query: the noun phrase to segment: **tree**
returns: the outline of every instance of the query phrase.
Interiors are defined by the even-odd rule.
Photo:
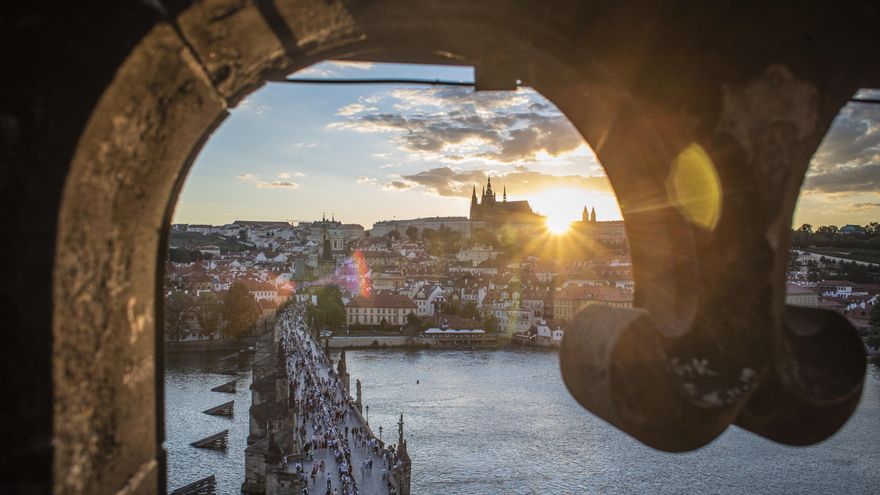
[[[843,279],[856,283],[871,283],[872,279],[865,266],[852,262],[843,264],[840,270]]]
[[[478,308],[476,302],[472,301],[468,301],[461,307],[460,314],[462,317],[474,319],[480,319],[480,313]]]
[[[880,332],[880,302],[873,304],[869,313],[869,323],[874,331]]]
[[[409,238],[410,240],[414,242],[418,240],[418,230],[415,226],[411,225],[406,230],[406,234]]]
[[[202,260],[209,260],[213,258],[213,255],[209,253],[203,253],[197,249],[190,250],[183,248],[170,248],[168,252],[169,261],[180,263],[190,263]]]
[[[194,304],[191,296],[181,291],[175,291],[166,297],[164,311],[166,337],[171,341],[177,342],[186,335]]]
[[[498,318],[493,314],[489,314],[483,321],[484,329],[486,333],[497,333],[499,330],[499,323]]]
[[[407,325],[412,326],[417,326],[421,324],[420,318],[412,311],[407,314]]]
[[[380,324],[380,331],[383,333],[390,333],[393,329],[393,328],[389,322],[384,318],[382,318]]]
[[[342,302],[340,290],[338,286],[328,284],[321,287],[317,290],[317,305],[308,307],[307,311],[307,315],[316,329],[327,327],[333,330],[338,330],[345,321],[345,310]]]
[[[798,232],[810,235],[813,233],[813,228],[811,224],[806,224],[805,222],[798,230]]]
[[[326,325],[332,329],[339,329],[345,321],[345,311],[341,296],[341,292],[338,286],[334,285],[325,285],[318,290],[318,305],[321,309],[324,316]]]
[[[255,325],[260,316],[260,310],[258,305],[244,284],[237,282],[231,285],[223,301],[223,316],[226,323],[224,330],[224,335],[229,338],[240,338],[245,335],[248,330]]]
[[[194,307],[194,313],[200,328],[200,335],[205,336],[213,337],[217,330],[219,330],[223,311],[223,302],[214,294],[209,292],[198,297]]]
[[[460,302],[456,299],[452,299],[441,304],[441,310],[442,314],[451,315],[461,315],[461,310],[462,310]]]

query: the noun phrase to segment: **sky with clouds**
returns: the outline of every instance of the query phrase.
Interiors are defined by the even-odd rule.
[[[238,219],[261,220],[313,220],[325,215],[370,227],[374,221],[429,216],[467,215],[472,187],[480,188],[490,175],[499,194],[505,186],[510,200],[528,199],[539,213],[577,219],[584,206],[596,207],[600,220],[621,218],[612,190],[595,155],[564,115],[544,97],[525,87],[513,92],[475,92],[469,87],[410,85],[335,85],[270,83],[244,99],[206,143],[188,176],[175,211],[174,222],[224,224]],[[878,217],[880,202],[880,105],[852,104],[844,109],[815,158],[803,191],[795,223],[865,223]],[[407,78],[454,81],[474,81],[472,68],[332,62],[324,62],[291,76],[317,78]]]
[[[880,221],[880,104],[852,102],[846,105],[838,115],[813,158],[802,189],[794,221],[796,226],[809,222],[814,225],[843,225],[849,223],[863,225],[872,221]],[[880,90],[864,90],[857,93],[856,98],[880,100]]]

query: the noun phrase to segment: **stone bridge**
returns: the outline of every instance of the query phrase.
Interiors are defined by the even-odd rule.
[[[336,425],[339,433],[334,437],[348,446],[348,455],[342,456],[352,467],[348,470],[360,494],[387,494],[408,495],[410,491],[411,462],[403,435],[403,415],[400,419],[398,445],[389,447],[375,436],[361,413],[363,405],[360,382],[356,382],[356,399],[350,396],[350,376],[343,351],[334,370],[329,348],[321,349],[307,327],[301,306],[293,306],[278,317],[274,331],[257,341],[253,365],[252,402],[250,409],[250,428],[245,455],[245,477],[242,487],[243,493],[277,495],[325,494],[329,486],[340,489],[342,484],[338,462],[331,448],[310,448],[314,436],[329,431],[332,404],[340,404],[332,411],[345,413]],[[308,418],[305,410],[310,387],[323,383],[320,389],[326,402],[321,402],[322,413]],[[322,463],[326,466],[314,479],[310,476],[313,467]],[[364,433],[361,438],[354,437],[355,428]],[[373,441],[372,445],[364,445],[361,439]],[[372,469],[362,469],[368,462]],[[314,427],[316,423],[321,425],[317,431]]]

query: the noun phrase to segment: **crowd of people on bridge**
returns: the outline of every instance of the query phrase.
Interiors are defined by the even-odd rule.
[[[360,479],[364,481],[373,477],[373,457],[382,462],[381,479],[390,494],[397,493],[388,473],[396,460],[393,449],[384,449],[380,440],[374,438],[369,430],[355,422],[355,426],[349,426],[346,420],[350,418],[352,408],[349,395],[334,372],[323,372],[322,367],[332,371],[331,359],[318,348],[311,336],[305,332],[304,316],[301,311],[293,311],[282,316],[280,343],[286,355],[291,397],[300,412],[298,434],[305,461],[311,461],[311,466],[308,470],[301,461],[293,468],[300,474],[304,495],[319,494],[324,490],[324,495],[359,495],[359,487],[354,475],[352,448],[361,449],[364,458],[359,467]],[[336,465],[331,468],[323,459],[317,462],[317,457],[325,453],[331,454]]]

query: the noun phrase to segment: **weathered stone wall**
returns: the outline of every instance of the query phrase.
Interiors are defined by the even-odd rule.
[[[245,453],[245,478],[242,485],[242,492],[250,494],[260,494],[265,493],[266,485],[266,454],[268,441],[264,439],[252,445],[248,446]]]
[[[816,2],[791,10],[764,4],[572,0],[547,3],[524,0],[371,1],[273,0],[138,2],[4,3],[0,17],[0,48],[7,71],[0,100],[0,225],[10,252],[0,259],[0,304],[4,317],[3,376],[15,404],[2,410],[4,447],[0,461],[0,491],[7,493],[154,493],[162,482],[161,339],[156,338],[158,264],[174,199],[194,154],[231,106],[266,79],[327,57],[376,60],[475,64],[479,88],[510,88],[517,78],[541,91],[566,113],[599,155],[620,200],[635,263],[636,304],[651,317],[641,340],[669,355],[693,356],[705,351],[734,368],[746,366],[764,375],[786,346],[783,276],[790,218],[807,163],[839,108],[860,87],[880,87],[879,68],[868,49],[879,45],[877,2]],[[697,224],[688,202],[670,193],[669,180],[681,151],[695,144],[706,153],[723,187],[712,227]],[[770,404],[781,395],[744,387],[733,406],[707,407],[696,398],[680,408],[690,425],[708,425],[692,437],[673,431],[670,440],[686,447],[705,443],[739,416],[752,394]],[[773,429],[753,414],[744,426],[765,433]],[[834,379],[858,393],[851,376]],[[786,376],[761,381],[770,385],[799,377]],[[626,384],[625,374],[606,389],[618,389]],[[779,415],[788,424],[797,424],[797,416]],[[636,320],[625,314],[614,325]]]
[[[400,336],[336,336],[328,339],[330,348],[335,349],[353,348],[388,347],[402,347],[416,344],[414,337]]]

